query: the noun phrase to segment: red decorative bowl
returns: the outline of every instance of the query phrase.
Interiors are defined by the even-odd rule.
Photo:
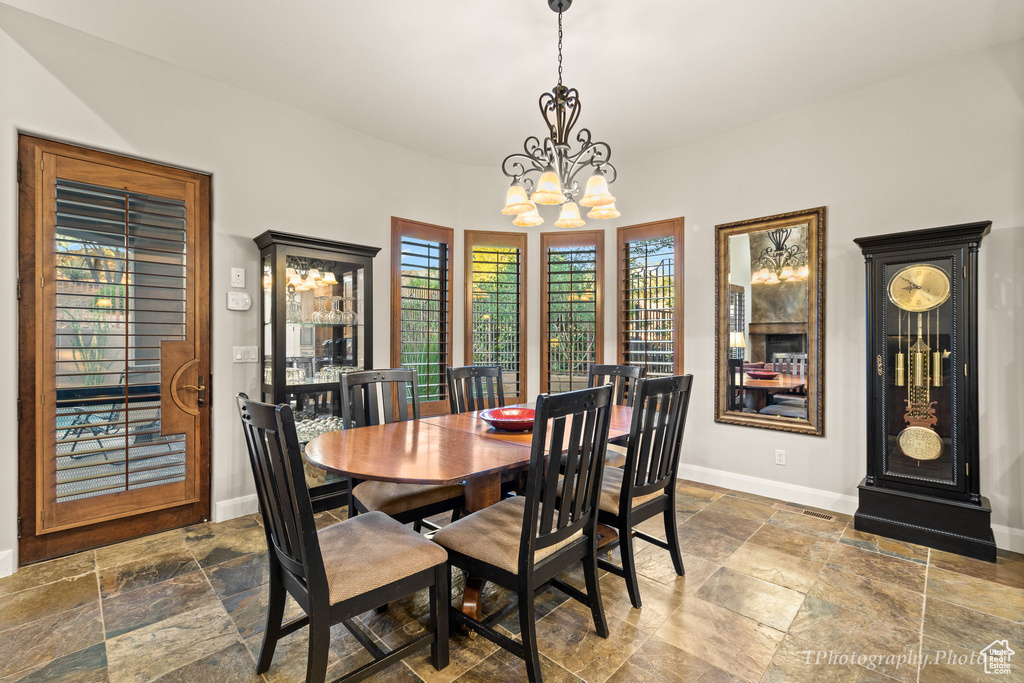
[[[513,432],[530,431],[534,426],[535,410],[528,408],[495,408],[480,412],[479,417],[492,427],[499,430]]]
[[[771,371],[753,371],[747,371],[746,373],[750,378],[760,380],[769,380],[774,379],[779,376],[780,373]]]

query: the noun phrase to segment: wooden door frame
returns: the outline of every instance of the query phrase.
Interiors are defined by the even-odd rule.
[[[210,464],[212,385],[211,360],[211,268],[212,264],[211,199],[211,176],[200,173],[20,133],[18,143],[19,226],[18,287],[19,342],[18,445],[18,563],[22,565],[143,535],[155,528],[169,529],[206,520],[210,515],[211,468]],[[38,535],[41,491],[38,475],[38,431],[42,414],[40,399],[43,367],[36,352],[42,331],[34,322],[40,302],[40,274],[38,270],[44,192],[42,166],[42,155],[46,153],[164,176],[195,184],[197,197],[196,243],[199,248],[194,256],[196,269],[197,353],[200,360],[200,373],[207,377],[207,409],[200,411],[196,445],[198,501],[132,516],[109,520],[61,531]]]

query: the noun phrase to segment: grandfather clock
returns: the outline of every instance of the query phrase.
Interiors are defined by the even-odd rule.
[[[856,529],[993,562],[996,558],[989,501],[979,491],[978,378],[978,304],[977,271],[979,246],[992,224],[988,221],[855,239],[865,256],[867,277],[868,374],[867,414],[868,440],[867,474],[859,487],[859,506],[855,518]]]

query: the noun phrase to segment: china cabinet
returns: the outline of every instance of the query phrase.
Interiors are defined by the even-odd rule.
[[[275,404],[288,403],[294,411],[300,441],[305,442],[322,432],[340,428],[338,383],[341,374],[372,367],[372,262],[379,248],[267,230],[254,240],[260,251],[262,286],[260,300],[261,331],[260,350],[263,400]]]

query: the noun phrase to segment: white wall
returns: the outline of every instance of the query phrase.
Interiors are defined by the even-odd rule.
[[[816,489],[821,500],[834,499],[834,509],[855,509],[856,486],[866,470],[864,263],[854,237],[992,219],[993,231],[982,243],[980,254],[980,377],[981,491],[991,499],[998,543],[1024,552],[1024,400],[1024,103],[1024,42],[1016,42],[963,57],[689,145],[619,164],[620,179],[613,187],[624,215],[617,222],[637,223],[678,215],[686,216],[685,368],[696,376],[684,452],[684,472],[722,481],[810,495],[794,486]],[[826,391],[825,436],[821,438],[714,423],[714,286],[712,268],[715,224],[827,205],[825,321]],[[772,463],[776,447],[788,451],[785,468]]]
[[[232,397],[239,391],[258,394],[258,365],[232,363],[231,346],[254,344],[258,338],[257,307],[246,313],[225,310],[231,266],[245,266],[249,294],[258,292],[257,250],[251,239],[269,228],[383,247],[375,263],[375,365],[389,364],[388,336],[390,215],[451,226],[457,211],[432,179],[445,179],[458,173],[456,165],[346,129],[298,110],[194,74],[0,4],[0,273],[0,433],[16,435],[17,310],[14,304],[17,263],[17,190],[14,177],[19,130],[208,172],[213,176],[213,371],[214,383],[212,465],[214,507],[254,492]],[[16,548],[17,453],[13,437],[0,456],[0,552]]]

